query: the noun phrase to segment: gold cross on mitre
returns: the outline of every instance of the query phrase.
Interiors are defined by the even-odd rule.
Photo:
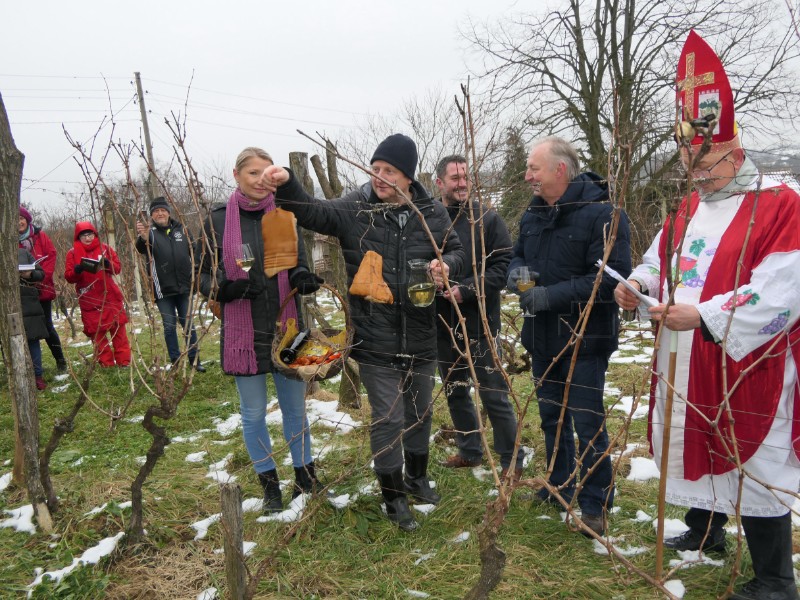
[[[690,119],[695,118],[694,109],[694,89],[698,86],[714,83],[715,75],[713,71],[696,76],[694,75],[695,67],[695,53],[691,52],[686,55],[686,78],[678,82],[678,88],[684,90],[684,114],[688,113]]]

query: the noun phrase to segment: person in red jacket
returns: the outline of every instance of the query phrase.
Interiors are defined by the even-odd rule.
[[[57,297],[53,279],[57,258],[56,248],[42,228],[32,224],[32,217],[29,211],[24,207],[20,206],[19,230],[19,247],[30,252],[41,267],[44,273],[44,279],[36,283],[35,287],[38,289],[39,301],[43,310],[48,334],[45,340],[56,362],[57,371],[64,372],[68,368],[59,336],[53,324],[52,315],[52,301]]]
[[[125,328],[128,319],[124,307],[123,294],[112,277],[121,271],[120,260],[113,248],[101,242],[96,229],[90,222],[78,222],[75,227],[73,247],[66,254],[65,279],[69,282],[75,284],[85,334],[93,341],[95,356],[101,366],[106,367],[118,366],[122,367],[130,365],[131,351]]]

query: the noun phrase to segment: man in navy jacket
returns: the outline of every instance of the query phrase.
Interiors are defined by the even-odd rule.
[[[515,292],[520,267],[525,266],[538,275],[535,286],[521,293],[520,306],[533,317],[524,319],[522,343],[532,356],[533,374],[538,386],[539,411],[545,437],[548,466],[555,460],[549,481],[568,502],[574,496],[577,481],[574,433],[578,436],[581,487],[577,497],[584,523],[601,536],[605,529],[605,513],[612,507],[614,494],[612,466],[609,456],[602,457],[608,448],[603,391],[609,356],[617,348],[619,312],[614,296],[615,280],[603,275],[582,339],[578,340],[572,335],[579,332],[579,317],[586,308],[593,290],[598,268],[594,263],[602,257],[611,232],[616,209],[610,204],[607,184],[593,172],[581,173],[577,153],[571,144],[557,137],[548,137],[534,145],[527,161],[526,181],[533,187],[534,197],[522,218],[509,269],[508,288]],[[629,223],[624,212],[620,212],[618,227],[608,263],[625,278],[631,271]],[[564,420],[556,440],[570,365],[577,345],[577,361],[572,372]],[[554,501],[546,489],[537,491],[537,498],[545,503]]]

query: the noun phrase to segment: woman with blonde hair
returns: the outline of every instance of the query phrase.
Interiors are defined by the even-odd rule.
[[[309,424],[305,414],[305,382],[292,380],[275,371],[271,359],[271,348],[281,304],[294,287],[301,294],[315,293],[323,281],[308,270],[304,255],[302,236],[298,235],[294,250],[297,255],[296,266],[281,270],[269,277],[264,270],[264,242],[262,220],[275,210],[274,196],[260,184],[264,169],[273,164],[270,155],[260,148],[248,147],[238,155],[233,173],[237,185],[228,202],[213,207],[205,226],[206,249],[200,249],[200,291],[207,297],[217,300],[221,306],[221,362],[224,373],[234,376],[239,395],[244,441],[264,492],[264,513],[282,511],[281,492],[269,434],[265,422],[267,402],[267,373],[271,374],[282,414],[284,437],[288,443],[296,478],[292,498],[320,487],[312,458]],[[284,323],[289,318],[298,318],[298,306],[297,301],[288,303],[280,316]]]

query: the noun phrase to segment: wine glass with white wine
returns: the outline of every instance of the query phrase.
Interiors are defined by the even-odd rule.
[[[251,248],[249,244],[243,243],[241,246],[241,258],[237,258],[236,261],[237,266],[246,272],[249,272],[254,262],[254,256],[252,252]]]
[[[520,295],[527,290],[532,288],[535,284],[534,280],[531,276],[529,268],[526,266],[518,267],[516,286],[520,293]],[[534,317],[535,315],[531,314],[526,311],[523,312],[523,317]]]

